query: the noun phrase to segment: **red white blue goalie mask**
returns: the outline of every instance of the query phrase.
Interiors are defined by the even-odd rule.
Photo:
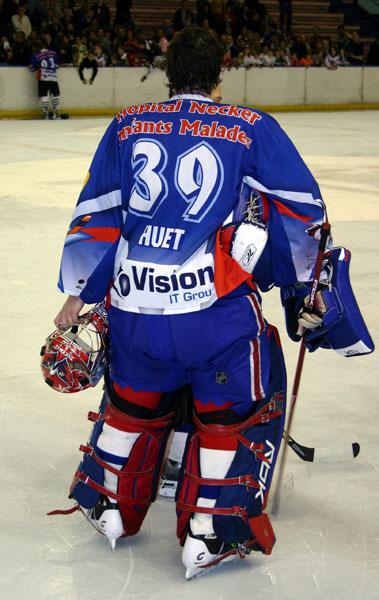
[[[43,376],[47,384],[57,391],[64,393],[74,393],[95,386],[103,375],[108,363],[108,330],[107,313],[102,303],[80,317],[79,324],[64,330],[58,329],[48,336],[45,344],[41,350],[41,367]]]

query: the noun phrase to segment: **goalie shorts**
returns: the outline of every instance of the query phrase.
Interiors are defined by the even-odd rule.
[[[60,95],[59,85],[58,85],[57,81],[40,81],[42,80],[38,81],[38,94],[40,98],[44,97],[49,95],[50,92],[51,96],[56,97]]]
[[[188,383],[192,386],[195,408],[198,414],[220,411],[238,416],[243,415],[252,410],[252,403],[263,399],[267,394],[269,379],[269,362],[266,324],[261,314],[259,294],[253,293],[246,296],[221,299],[208,309],[196,312],[173,315],[151,315],[125,312],[111,306],[109,310],[109,319],[111,339],[110,374],[114,389],[118,395],[133,402],[145,402],[146,408],[155,409],[162,393],[178,388]],[[137,394],[132,392],[147,392]]]

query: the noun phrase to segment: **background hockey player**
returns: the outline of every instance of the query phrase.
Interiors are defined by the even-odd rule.
[[[175,37],[169,48],[167,59],[170,101],[128,107],[118,113],[100,143],[76,207],[63,252],[59,286],[69,297],[54,321],[62,329],[76,324],[83,305],[101,301],[110,288],[109,326],[111,339],[110,376],[107,380],[107,400],[93,418],[95,426],[70,490],[80,509],[114,547],[118,537],[136,534],[156,493],[167,440],[174,423],[178,400],[172,391],[190,382],[193,391],[194,429],[188,440],[177,498],[178,535],[182,544],[187,579],[214,565],[256,550],[269,554],[276,539],[269,520],[264,511],[283,429],[285,405],[285,370],[277,330],[263,319],[257,284],[264,292],[274,285],[293,292],[288,301],[297,333],[299,312],[303,328],[322,329],[325,305],[318,292],[317,313],[302,312],[318,249],[317,233],[326,216],[319,188],[295,148],[274,119],[260,111],[212,102],[210,93],[218,86],[223,53],[216,40],[204,29],[189,27]],[[325,268],[326,285],[330,273]]]
[[[58,60],[57,53],[53,50],[45,48],[41,48],[39,52],[33,54],[30,69],[36,73],[36,77],[38,81],[38,94],[40,99],[43,116],[45,120],[49,119],[49,109],[51,100],[52,118],[55,119],[59,118],[59,99],[60,93],[57,74],[58,66]]]

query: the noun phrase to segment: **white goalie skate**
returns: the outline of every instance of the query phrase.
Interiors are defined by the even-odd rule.
[[[227,543],[222,541],[214,534],[208,534],[196,535],[189,529],[182,553],[182,562],[186,568],[185,579],[189,580],[211,570],[222,563],[230,562],[242,557],[246,554],[250,554],[250,549],[245,549],[241,547],[236,543]]]
[[[109,498],[103,495],[98,501],[94,508],[86,509],[80,506],[79,507],[80,511],[84,514],[93,527],[107,538],[113,552],[114,550],[118,539],[124,534],[124,530],[122,520],[117,503],[112,503]]]

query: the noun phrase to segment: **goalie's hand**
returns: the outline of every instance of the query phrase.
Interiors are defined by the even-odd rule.
[[[63,306],[54,320],[54,324],[55,324],[57,328],[66,329],[73,326],[79,324],[79,314],[85,303],[81,299],[79,296],[72,296],[70,295],[67,299]]]
[[[313,330],[322,325],[323,321],[323,316],[326,311],[326,307],[320,291],[318,291],[315,296],[314,304],[312,310],[308,306],[310,297],[308,294],[304,299],[304,305],[300,311],[298,315],[298,321],[299,327],[297,333],[298,335],[302,336],[306,330]]]

